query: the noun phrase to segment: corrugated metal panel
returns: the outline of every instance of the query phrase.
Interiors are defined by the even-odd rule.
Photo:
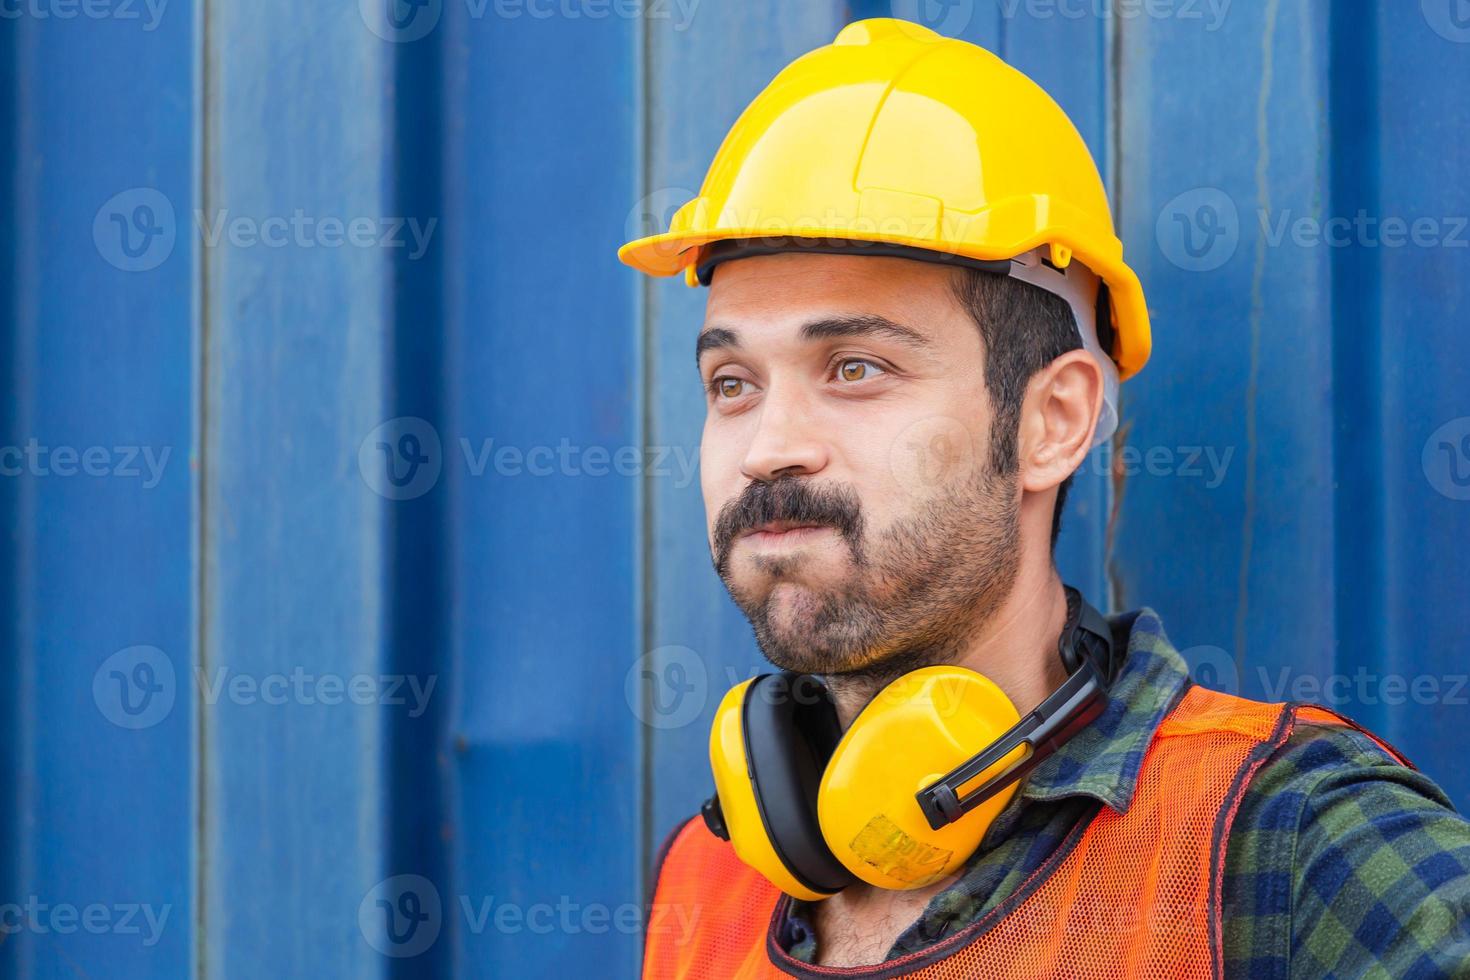
[[[9,16],[0,25],[5,223],[0,323],[4,386],[0,407],[0,503],[8,542],[0,566],[0,741],[4,746],[0,774],[0,894],[7,930],[0,938],[0,976],[184,976],[194,943],[194,701],[190,697],[194,627],[194,383],[196,356],[192,287],[197,251],[185,229],[195,196],[195,29],[186,8],[156,21],[135,4],[136,20]]]
[[[1119,515],[1110,565],[1119,604],[1155,606],[1176,644],[1218,662],[1229,680],[1232,661],[1245,678],[1281,667],[1317,674],[1331,670],[1333,641],[1332,382],[1333,341],[1330,255],[1324,250],[1268,249],[1255,216],[1264,207],[1316,213],[1327,193],[1330,132],[1325,68],[1330,50],[1319,5],[1275,3],[1233,7],[1213,31],[1200,21],[1138,18],[1121,31],[1120,92],[1121,228],[1150,296],[1157,339],[1154,357],[1127,401],[1133,464],[1118,482]],[[1150,452],[1165,465],[1147,466]]]
[[[1343,163],[1334,193],[1337,215],[1374,204],[1384,223],[1395,217],[1410,225],[1410,246],[1362,247],[1365,280],[1350,262],[1342,269],[1341,336],[1358,370],[1338,369],[1335,398],[1341,409],[1336,438],[1341,458],[1337,489],[1381,485],[1366,498],[1339,497],[1337,511],[1346,546],[1338,550],[1339,670],[1369,670],[1421,680],[1426,696],[1395,697],[1387,690],[1348,706],[1400,745],[1445,787],[1463,810],[1470,805],[1470,772],[1458,750],[1470,695],[1465,685],[1470,608],[1470,349],[1470,101],[1449,95],[1470,89],[1470,24],[1463,4],[1422,4],[1427,26],[1398,8],[1358,22],[1334,10],[1334,31],[1353,38],[1333,72],[1339,118],[1363,124],[1355,106],[1372,106],[1355,152],[1338,154]],[[1350,408],[1367,415],[1361,436]],[[1413,245],[1414,225],[1422,222],[1423,244]],[[1361,76],[1368,65],[1377,87],[1368,87]],[[1360,204],[1360,193],[1371,194],[1375,168],[1379,190]],[[1375,447],[1361,462],[1350,453]]]
[[[574,975],[594,964],[631,973],[638,956],[640,731],[623,692],[640,634],[640,553],[642,346],[635,305],[640,287],[613,259],[636,182],[637,23],[622,18],[467,18],[447,4],[444,31],[445,396],[447,539],[453,742],[448,764],[454,891],[472,903],[458,914],[453,966],[459,976]]]
[[[369,489],[356,464],[358,444],[398,407],[390,402],[395,306],[395,251],[381,243],[383,220],[399,214],[393,185],[392,48],[366,31],[352,9],[265,2],[209,5],[205,16],[203,154],[200,234],[202,242],[202,500],[200,661],[203,679],[222,693],[201,692],[200,792],[202,961],[210,976],[382,975],[385,960],[352,936],[359,900],[396,868],[392,818],[401,793],[420,793],[415,765],[393,766],[394,709],[334,699],[323,678],[375,678],[394,671],[394,593],[400,585],[390,530],[399,512]],[[367,221],[358,244],[336,246],[331,219]],[[432,675],[435,647],[427,644],[413,673]],[[279,704],[275,678],[296,679]]]
[[[67,453],[0,478],[0,504],[11,544],[0,570],[6,775],[0,782],[0,900],[169,908],[161,936],[18,931],[0,944],[5,975],[477,976],[636,973],[647,864],[662,836],[706,794],[705,726],[724,687],[764,668],[747,628],[708,566],[697,464],[702,405],[689,358],[704,296],[673,281],[647,283],[614,261],[616,244],[660,224],[696,190],[712,152],[741,108],[780,66],[859,16],[907,14],[996,50],[1052,90],[1103,163],[1129,256],[1143,277],[1155,318],[1155,360],[1124,392],[1125,430],[1079,477],[1058,557],[1065,576],[1118,607],[1152,604],[1204,678],[1257,695],[1323,697],[1396,741],[1464,805],[1470,786],[1452,736],[1463,713],[1470,480],[1466,105],[1470,34],[1446,4],[1375,5],[1370,17],[1315,3],[1129,5],[1126,17],[1098,5],[1004,0],[703,3],[644,5],[449,2],[298,5],[268,2],[165,6],[159,20],[23,15],[0,24],[0,122],[15,235],[0,242],[7,379],[0,447],[107,448],[107,476],[67,475]],[[141,449],[125,477],[117,446],[171,452],[154,481]],[[1404,221],[1406,244],[1385,244],[1390,218]]]

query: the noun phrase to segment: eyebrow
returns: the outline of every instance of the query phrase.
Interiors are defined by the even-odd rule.
[[[696,344],[695,356],[697,364],[707,351],[726,348],[740,348],[739,336],[734,331],[726,328],[714,327],[704,330],[699,334]]]
[[[811,341],[838,338],[881,337],[895,341],[916,350],[930,350],[933,345],[930,339],[912,328],[875,314],[823,318],[806,323],[800,328],[800,338],[804,341]],[[696,363],[710,350],[741,347],[739,337],[735,330],[722,327],[711,327],[701,332],[696,340]]]

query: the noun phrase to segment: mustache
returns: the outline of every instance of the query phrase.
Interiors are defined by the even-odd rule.
[[[857,496],[850,488],[829,484],[815,484],[794,476],[785,476],[769,482],[751,482],[737,498],[728,502],[721,510],[714,529],[715,568],[722,577],[726,575],[730,553],[735,539],[741,534],[773,521],[784,521],[830,527],[838,531],[858,557],[862,523],[861,509]]]

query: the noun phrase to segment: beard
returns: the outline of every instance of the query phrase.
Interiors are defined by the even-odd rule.
[[[721,510],[713,536],[714,566],[736,604],[751,622],[758,645],[768,660],[781,669],[884,683],[917,668],[952,661],[973,634],[990,619],[1012,591],[1020,564],[1017,477],[985,465],[959,484],[942,489],[879,533],[869,535],[857,496],[847,487],[789,476],[752,484]],[[816,559],[808,553],[733,557],[737,535],[778,519],[835,529],[846,551],[847,574],[824,583],[806,574]],[[744,562],[743,575],[731,570],[733,561]]]

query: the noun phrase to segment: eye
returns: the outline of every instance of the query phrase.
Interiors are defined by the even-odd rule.
[[[711,380],[707,386],[715,397],[725,399],[731,399],[736,398],[745,393],[746,381],[730,376],[720,376]]]
[[[854,358],[848,358],[838,363],[837,370],[837,377],[846,382],[855,382],[864,380],[884,373],[884,369],[871,361]]]

